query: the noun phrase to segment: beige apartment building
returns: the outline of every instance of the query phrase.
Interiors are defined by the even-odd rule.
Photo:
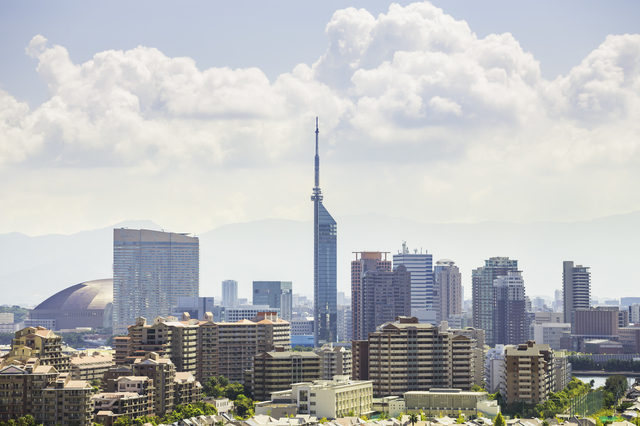
[[[484,368],[486,351],[484,347],[485,345],[485,337],[484,330],[478,329],[471,327],[467,327],[463,329],[447,329],[446,332],[456,335],[462,335],[471,339],[475,342],[475,346],[472,350],[472,359],[474,375],[473,384],[475,385],[482,386],[484,379]]]
[[[70,372],[74,380],[86,380],[90,381],[95,379],[102,380],[104,373],[114,366],[114,360],[112,356],[108,354],[102,354],[95,352],[90,355],[84,352],[81,352],[72,356],[70,360]]]
[[[166,318],[162,317],[155,318],[152,324],[147,324],[147,320],[142,317],[136,319],[136,323],[128,327],[128,339],[126,343],[126,352],[123,348],[125,341],[124,339],[116,341],[116,364],[129,364],[134,363],[136,359],[143,359],[147,354],[154,352],[162,356],[171,358],[177,371],[196,374],[198,326],[199,321],[191,318],[186,312],[179,321],[177,317],[170,316]]]
[[[144,359],[138,359],[131,365],[132,375],[137,376],[145,376],[149,378],[153,381],[154,395],[154,409],[156,415],[163,415],[173,411],[175,392],[175,379],[176,375],[175,366],[169,358],[162,358],[156,353],[152,353],[146,355]]]
[[[289,389],[295,383],[316,381],[322,379],[321,358],[313,352],[297,352],[277,350],[273,352],[263,353],[255,356],[253,369],[245,371],[245,387],[251,389],[254,400],[264,401],[270,399],[271,393]]]
[[[93,420],[91,396],[93,387],[86,381],[72,380],[68,373],[59,373],[52,365],[42,365],[40,359],[32,358],[24,362],[14,360],[8,365],[0,366],[0,421],[15,420],[28,414],[34,417],[36,424],[42,424],[46,426],[65,425],[91,426]]]
[[[370,416],[373,412],[373,391],[371,381],[354,381],[346,377],[337,376],[334,380],[328,381],[323,380],[305,383],[295,383],[291,389],[279,392],[273,392],[272,397],[273,401],[267,401],[256,404],[256,414],[265,414],[274,409],[274,404],[285,408],[291,406],[299,414],[305,414],[319,418],[335,419],[350,416],[361,417],[365,415]]]
[[[49,365],[55,367],[58,372],[63,373],[68,372],[70,368],[70,357],[62,353],[62,338],[51,331],[42,327],[27,327],[15,332],[15,337],[12,341],[10,352],[1,358],[4,363],[8,364],[14,361],[26,362],[32,358],[36,358],[40,360],[40,365]]]
[[[474,384],[474,376],[473,351],[476,345],[475,341],[466,336],[439,331],[437,327],[427,324],[420,324],[415,317],[398,317],[396,322],[384,324],[376,333],[370,333],[368,341],[353,343],[355,347],[352,372],[354,380],[371,380],[373,384],[373,393],[376,398],[388,395],[399,395],[409,391],[420,391],[435,388],[457,388],[469,391]],[[368,371],[368,376],[364,376]]]
[[[198,351],[198,364],[197,377],[202,383],[212,376],[224,376],[231,381],[244,382],[244,371],[253,368],[254,356],[261,353],[268,352],[276,348],[290,349],[290,323],[278,317],[277,312],[263,312],[251,320],[242,320],[233,323],[213,322],[212,315],[207,314],[199,326]]]
[[[336,346],[332,343],[327,343],[321,348],[315,351],[320,358],[322,374],[322,380],[333,380],[333,377],[338,376],[351,376],[352,372],[352,354],[349,348],[342,346]]]
[[[554,355],[552,349],[547,344],[536,344],[532,341],[516,346],[505,346],[504,371],[501,386],[501,392],[507,403],[522,402],[529,404],[538,404],[543,403],[548,399],[549,393],[555,389]]]

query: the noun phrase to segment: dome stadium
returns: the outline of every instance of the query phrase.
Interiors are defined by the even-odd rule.
[[[32,326],[39,325],[52,330],[74,329],[79,327],[102,328],[110,328],[112,324],[113,279],[101,279],[80,283],[67,288],[51,296],[29,312],[29,318],[26,323]]]

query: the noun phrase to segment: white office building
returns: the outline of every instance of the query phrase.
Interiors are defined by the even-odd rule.
[[[410,253],[404,241],[401,253],[393,254],[393,266],[404,265],[411,274],[411,303],[412,313],[416,310],[433,310],[433,290],[434,284],[433,261],[432,255],[427,253],[425,249],[424,253],[415,249],[414,253]]]

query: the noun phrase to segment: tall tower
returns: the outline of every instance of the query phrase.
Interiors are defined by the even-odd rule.
[[[485,261],[485,266],[476,269],[472,271],[472,293],[473,315],[473,327],[485,330],[486,341],[489,346],[495,346],[494,321],[495,303],[494,280],[499,276],[507,276],[509,271],[518,271],[517,260],[511,260],[507,257],[493,257]]]
[[[434,285],[433,262],[432,255],[426,252],[422,253],[418,253],[418,249],[414,249],[414,253],[410,253],[405,242],[403,240],[402,253],[393,254],[393,262],[396,266],[401,264],[406,266],[411,275],[411,308],[418,310],[433,310],[433,289]]]
[[[237,305],[238,293],[237,295],[238,282],[235,280],[224,280],[222,283],[222,306],[229,307],[234,307]]]
[[[134,325],[137,317],[145,317],[150,322],[158,316],[171,315],[173,307],[178,306],[178,297],[199,297],[199,239],[184,234],[146,230],[114,229],[113,288],[113,331],[117,334],[125,333],[129,325]]]
[[[529,335],[529,330],[527,319],[525,301],[525,291],[524,282],[520,271],[509,271],[506,276],[498,276],[494,281],[495,300],[496,300],[494,316],[494,344],[517,345],[527,342]]]
[[[392,271],[392,262],[386,259],[388,252],[354,252],[356,255],[356,260],[351,262],[351,283],[352,293],[351,297],[352,311],[352,336],[348,337],[354,340],[367,340],[368,336],[363,323],[364,317],[364,308],[363,279],[366,272],[371,271]]]
[[[314,345],[319,347],[326,343],[337,341],[337,223],[323,205],[323,198],[319,184],[318,120],[316,116],[315,173],[315,183],[311,199],[314,203],[314,319],[315,323],[314,332]]]
[[[436,312],[436,322],[438,325],[442,321],[447,321],[449,315],[458,315],[462,314],[462,295],[461,274],[458,268],[452,260],[446,259],[441,259],[436,264],[434,273],[435,277],[435,283],[433,293],[433,305]]]
[[[563,261],[563,304],[564,322],[572,324],[572,330],[575,325],[574,316],[575,309],[590,309],[590,273],[589,268],[581,265],[574,266],[574,261]]]

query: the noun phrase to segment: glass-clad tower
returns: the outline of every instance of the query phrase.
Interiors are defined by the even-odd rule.
[[[318,119],[316,119],[315,182],[311,199],[314,203],[314,338],[316,348],[327,342],[336,342],[337,336],[337,223],[323,205],[323,197],[319,186]]]
[[[173,307],[177,306],[179,297],[199,297],[199,239],[184,234],[146,230],[114,229],[113,292],[113,331],[117,334],[126,333],[127,327],[135,323],[136,317],[145,317],[150,322],[158,316],[171,315]]]

